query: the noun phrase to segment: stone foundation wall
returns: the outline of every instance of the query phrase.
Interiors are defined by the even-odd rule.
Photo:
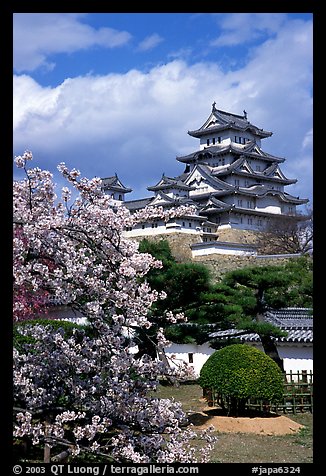
[[[263,237],[263,233],[259,232],[256,232],[248,230],[243,230],[228,228],[222,230],[218,229],[218,241],[231,242],[246,244],[255,244],[259,238]]]
[[[262,259],[255,256],[237,256],[229,255],[214,254],[207,256],[198,256],[191,261],[203,264],[207,266],[210,270],[214,281],[218,281],[222,276],[225,272],[231,271],[235,269],[239,269],[248,266],[255,266],[280,265],[285,264],[289,260],[294,258],[291,257],[287,258],[283,257],[275,258],[266,258]]]
[[[290,256],[286,257],[282,256],[277,258],[258,258],[255,256],[239,256],[231,255],[213,254],[206,256],[198,256],[193,258],[190,246],[194,243],[199,242],[200,236],[176,232],[171,234],[161,235],[151,235],[143,237],[132,238],[140,241],[144,238],[157,242],[163,240],[168,240],[173,255],[177,262],[188,262],[190,261],[206,265],[211,271],[213,280],[219,280],[224,273],[232,270],[250,266],[283,265],[289,260],[294,258]],[[227,229],[219,232],[219,241],[228,241],[252,244],[258,235],[253,232],[242,230]]]
[[[192,252],[190,246],[195,243],[198,243],[202,239],[197,235],[176,232],[162,235],[151,235],[132,238],[140,242],[144,238],[145,238],[151,241],[158,242],[162,240],[168,241],[171,249],[172,254],[177,262],[187,262],[192,261]]]

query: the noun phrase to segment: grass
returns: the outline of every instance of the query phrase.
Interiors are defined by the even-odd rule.
[[[288,414],[285,416],[305,426],[298,433],[289,435],[274,436],[254,434],[234,433],[224,433],[216,431],[214,434],[218,435],[218,440],[212,453],[210,462],[215,463],[313,463],[313,452],[312,448],[313,442],[313,415],[310,413],[301,413],[296,415]],[[202,398],[202,390],[199,385],[193,384],[188,384],[177,387],[165,386],[158,387],[157,396],[164,398],[174,398],[182,403],[182,407],[186,413],[195,412],[200,412],[207,406]],[[200,445],[202,441],[198,440],[196,444]]]

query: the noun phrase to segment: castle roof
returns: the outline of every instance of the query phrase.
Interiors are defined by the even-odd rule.
[[[313,342],[313,314],[311,308],[284,308],[277,310],[268,310],[264,316],[264,320],[287,332],[286,337],[275,337],[273,338],[276,342],[311,343]],[[231,338],[238,338],[242,341],[247,342],[260,342],[260,336],[256,333],[252,333],[235,329],[229,329],[227,330],[221,330],[210,334],[210,338],[217,338],[222,341]]]
[[[133,211],[138,210],[150,205],[150,204],[153,200],[154,197],[149,197],[147,198],[139,199],[127,201],[124,201],[124,206],[130,210],[131,211]]]
[[[277,196],[282,201],[288,203],[299,205],[306,203],[310,200],[306,199],[301,199],[280,190],[276,190],[263,184],[257,184],[247,187],[241,187],[230,184],[218,178],[217,174],[212,174],[212,167],[203,164],[199,165],[197,164],[191,172],[190,172],[185,180],[187,184],[192,183],[192,177],[196,181],[195,174],[198,172],[215,190],[212,192],[202,193],[195,198],[201,200],[208,196],[221,197],[236,194],[241,194],[242,196],[255,197],[264,197],[268,195]],[[264,178],[264,175],[260,173],[259,178]]]
[[[277,161],[271,164],[262,171],[260,172],[253,170],[245,155],[241,155],[240,157],[233,161],[230,165],[219,167],[211,167],[211,171],[212,175],[217,176],[226,176],[230,174],[235,174],[245,176],[249,176],[258,180],[262,179],[267,180],[271,180],[279,183],[286,184],[293,184],[297,182],[297,179],[288,179],[281,170]]]
[[[185,184],[180,178],[181,177],[168,177],[164,175],[162,177],[156,185],[148,187],[146,188],[150,191],[154,191],[163,190],[174,188],[172,189],[179,189],[188,191],[190,190],[194,190],[194,187],[191,187]]]
[[[272,162],[276,162],[281,163],[285,161],[285,158],[278,157],[268,153],[262,150],[260,146],[257,145],[255,141],[249,141],[246,145],[242,146],[232,143],[225,145],[223,143],[206,147],[203,149],[198,151],[198,150],[185,156],[176,157],[176,161],[177,160],[184,163],[191,163],[206,160],[213,157],[223,156],[223,155],[231,153],[237,155],[243,155],[247,157],[259,159],[266,161]]]
[[[229,129],[237,130],[242,132],[249,131],[256,136],[263,138],[271,136],[273,132],[266,131],[250,123],[247,118],[247,114],[245,111],[243,116],[227,112],[222,110],[216,109],[214,102],[212,110],[210,115],[203,125],[197,130],[188,131],[188,135],[199,138],[206,135],[210,134],[214,132],[220,132]]]
[[[118,177],[116,173],[114,176],[106,177],[107,178],[102,178],[102,188],[105,192],[105,190],[110,190],[120,192],[127,193],[132,191],[132,189],[124,186]]]

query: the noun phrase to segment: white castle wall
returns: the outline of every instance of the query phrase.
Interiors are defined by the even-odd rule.
[[[192,367],[196,376],[199,376],[201,368],[209,357],[209,356],[216,351],[210,347],[207,343],[201,345],[193,344],[173,344],[169,347],[165,349],[166,356],[173,367],[174,366],[183,361]],[[308,345],[299,343],[293,344],[282,343],[277,346],[280,357],[283,361],[284,369],[286,373],[293,372],[293,373],[305,371],[309,372],[313,370],[313,348],[312,344]],[[253,345],[257,348],[263,351],[262,346],[256,343],[248,345]],[[189,363],[189,359],[193,361],[193,363]]]

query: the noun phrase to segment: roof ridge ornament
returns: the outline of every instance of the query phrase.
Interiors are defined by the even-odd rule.
[[[216,103],[215,100],[212,104],[212,112],[215,112],[217,110],[216,107]]]
[[[247,121],[247,112],[244,110],[243,111],[244,117]]]

